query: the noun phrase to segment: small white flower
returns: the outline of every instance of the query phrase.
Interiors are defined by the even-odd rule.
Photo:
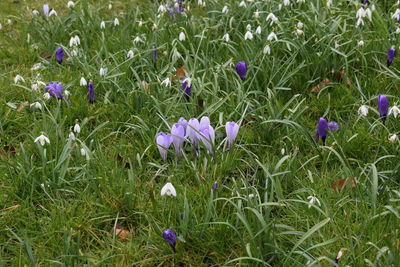
[[[302,35],[303,33],[304,35],[304,31],[300,29],[296,29],[295,31],[295,35],[298,36]]]
[[[329,8],[332,4],[332,0],[327,0],[326,6]]]
[[[281,155],[284,155],[285,153],[285,148],[282,148],[281,151]]]
[[[72,141],[74,141],[76,139],[74,133],[72,132],[70,132],[68,136],[68,138]]]
[[[157,30],[158,27],[156,23],[154,23],[152,27],[153,32],[154,31]]]
[[[107,72],[107,68],[100,68],[99,73],[99,74],[101,77],[105,76],[106,72]]]
[[[255,197],[255,195],[253,194],[249,194],[248,197],[250,199]]]
[[[396,34],[400,34],[400,27],[397,27],[396,30]]]
[[[251,25],[249,24],[246,25],[246,30],[249,31],[251,31]]]
[[[258,26],[256,29],[255,33],[259,35],[261,34],[261,26]]]
[[[64,90],[64,94],[67,98],[70,94],[70,91],[68,90]]]
[[[363,47],[365,43],[363,42],[365,41],[361,40],[358,42],[358,45],[359,47]]]
[[[290,0],[283,0],[283,5],[286,6],[290,5]]]
[[[400,17],[400,9],[396,9],[395,13],[392,15],[392,19],[396,19],[394,20],[398,21]]]
[[[82,149],[81,147],[80,152],[82,156],[86,156],[87,153],[85,149],[83,147]]]
[[[25,82],[24,78],[20,75],[18,73],[14,78],[14,83],[16,84],[20,82],[21,80],[21,82]]]
[[[272,32],[268,35],[267,39],[268,41],[272,41],[273,40],[277,41],[278,39],[275,33],[273,32]]]
[[[367,116],[369,111],[368,106],[364,105],[361,105],[358,110],[358,113],[363,116]]]
[[[71,56],[74,57],[76,57],[78,55],[78,51],[75,49],[74,48],[71,52]]]
[[[297,28],[300,29],[301,29],[305,26],[304,25],[300,20],[297,24]]]
[[[307,198],[309,201],[308,208],[312,208],[310,207],[316,204],[319,206],[321,205],[319,200],[314,196],[308,196],[308,198]]]
[[[138,21],[138,25],[139,27],[143,26],[143,21],[141,20]]]
[[[134,43],[143,42],[143,40],[138,36],[134,38],[136,39],[133,40]]]
[[[364,25],[364,22],[362,18],[360,18],[357,20],[356,27],[357,27],[361,25]]]
[[[43,67],[41,63],[37,63],[32,66],[31,70],[34,71],[41,69]]]
[[[39,87],[37,83],[33,83],[31,86],[31,89],[34,91],[38,91],[39,89]]]
[[[264,47],[263,52],[265,54],[270,55],[271,50],[269,45],[268,44]]]
[[[335,42],[335,46],[334,44],[335,48],[336,49],[337,49],[341,46],[340,45],[336,40]]]
[[[41,109],[42,109],[42,105],[38,102],[33,102],[35,103],[30,104],[30,108]]]
[[[224,36],[222,38],[224,41],[229,42],[230,38],[228,33],[224,34]]]
[[[80,82],[80,86],[87,86],[87,82],[84,77],[81,77]]]
[[[38,15],[40,14],[38,10],[34,9],[33,11],[32,9],[32,14],[37,16]]]
[[[53,9],[52,9],[49,14],[49,17],[53,16],[57,16],[57,12]]]
[[[100,24],[100,29],[105,29],[105,23],[103,20]]]
[[[394,142],[398,141],[398,136],[395,134],[394,134],[389,137],[389,141],[392,143],[396,143]]]
[[[400,113],[400,109],[396,106],[392,106],[389,110],[388,115],[394,114],[393,115],[396,119],[399,113]]]
[[[67,4],[67,8],[71,8],[75,6],[75,3],[73,1],[69,1]]]
[[[49,93],[47,92],[43,94],[43,98],[46,100],[50,99],[51,97]]]
[[[167,195],[168,196],[172,196],[176,197],[177,195],[176,190],[172,184],[168,182],[169,183],[167,183],[162,187],[161,192],[161,196]]]
[[[243,1],[242,0],[239,4],[239,7],[247,7],[246,3]]]
[[[74,125],[73,131],[78,134],[80,133],[81,129],[80,125],[77,123]]]
[[[115,18],[114,21],[114,26],[118,26],[120,24],[118,18]]]
[[[164,79],[161,83],[161,85],[165,85],[163,86],[167,87],[171,86],[171,80],[168,78]]]
[[[371,12],[370,8],[366,8],[368,9],[365,9],[365,15],[371,22],[372,18],[372,10]]]
[[[41,135],[37,137],[34,141],[36,143],[38,143],[39,142],[41,146],[44,146],[46,142],[47,143],[50,144],[50,141],[45,135],[41,134]]]
[[[227,6],[224,6],[222,10],[222,13],[227,14],[228,12],[229,11]]]
[[[134,57],[134,53],[133,50],[129,50],[127,54],[127,58],[132,59]]]
[[[244,37],[245,40],[248,40],[246,39],[252,40],[253,38],[253,34],[249,31],[247,31]]]
[[[272,20],[271,21],[270,26],[274,24],[275,23],[277,23],[278,19],[273,13],[269,13],[266,19],[266,21]]]
[[[179,36],[179,40],[181,41],[185,41],[185,33],[184,32],[180,32]]]
[[[113,6],[112,6],[111,2],[108,6],[109,10],[111,10]]]
[[[71,47],[80,45],[80,40],[79,36],[76,35],[76,36],[70,38],[69,45]]]
[[[165,5],[160,5],[158,9],[159,14],[160,13],[163,13],[167,11],[167,9]]]
[[[259,10],[257,10],[255,11],[253,17],[254,15],[254,18],[258,19],[260,17],[260,13]]]

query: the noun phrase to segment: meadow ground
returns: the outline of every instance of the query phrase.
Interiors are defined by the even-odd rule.
[[[399,150],[400,116],[395,106],[399,104],[400,61],[394,51],[399,49],[399,4],[395,1],[337,1],[323,0],[183,1],[182,6],[171,1],[120,0],[106,1],[79,0],[67,7],[67,0],[1,0],[0,6],[0,266],[347,266],[400,266],[400,171]],[[229,151],[225,123],[236,122],[240,129]],[[199,127],[188,125],[181,119],[200,118],[208,115],[210,124],[203,118]],[[169,181],[174,187],[177,196],[161,195],[162,189]],[[189,140],[199,139],[196,159]],[[88,99],[89,81],[94,86],[93,104]],[[169,228],[177,234],[168,238],[161,233]],[[62,83],[62,87],[47,87],[50,82]],[[339,130],[332,124],[326,127],[325,122],[337,122]],[[178,164],[175,148],[182,153]],[[168,149],[166,162],[160,155]],[[389,111],[385,121],[380,117]],[[321,142],[326,133],[326,144]],[[316,140],[317,127],[320,140]]]

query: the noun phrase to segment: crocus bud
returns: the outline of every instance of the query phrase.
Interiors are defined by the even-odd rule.
[[[93,104],[94,102],[94,93],[95,95],[93,84],[90,82],[89,81],[88,88],[88,98],[90,103]]]
[[[186,135],[189,139],[193,146],[197,146],[199,138],[199,130],[200,126],[199,121],[195,118],[191,118],[188,123],[187,126],[186,131]]]
[[[317,128],[316,139],[318,143],[319,138],[321,138],[323,142],[324,146],[325,144],[325,143],[327,135],[328,123],[326,119],[322,117],[319,120]]]
[[[157,51],[156,46],[152,46],[153,54],[153,60],[156,61],[157,57]]]
[[[218,186],[218,182],[214,182],[213,187],[212,185],[212,190],[214,196],[216,193],[216,191]]]
[[[165,229],[167,230],[163,231],[162,236],[165,241],[168,242],[171,247],[174,251],[175,253],[176,239],[176,233],[173,231],[169,229]]]
[[[48,4],[44,4],[43,7],[43,12],[46,17],[50,16],[49,15],[49,13],[50,9]]]
[[[185,78],[182,83],[182,88],[184,92],[184,95],[187,100],[189,100],[191,94],[192,88],[191,79],[189,78]]]
[[[237,136],[239,129],[239,125],[235,122],[227,122],[225,127],[228,141],[228,149],[229,151],[232,147],[233,143],[235,140]]]
[[[378,99],[378,107],[380,114],[382,120],[384,124],[388,113],[388,110],[389,102],[386,96],[384,95],[379,95],[377,101]]]
[[[203,143],[206,147],[207,149],[214,159],[214,152],[213,147],[215,139],[215,135],[214,128],[210,125],[208,125],[203,128],[200,129],[200,138]]]
[[[164,161],[168,160],[167,159],[167,150],[171,144],[173,140],[171,135],[161,132],[156,135],[156,141],[160,154]]]
[[[172,127],[171,129],[172,141],[174,145],[176,153],[178,158],[178,162],[180,162],[180,160],[181,150],[185,139],[185,130],[183,126],[179,123],[175,123]]]
[[[392,47],[388,50],[387,57],[387,66],[389,67],[392,63],[396,53],[396,51],[394,47]]]
[[[59,64],[61,64],[64,58],[64,51],[60,46],[56,51],[56,59]]]
[[[331,131],[335,131],[339,129],[338,123],[336,122],[329,122],[328,125],[328,129]]]
[[[241,61],[236,64],[236,71],[239,76],[242,80],[245,80],[247,72],[247,66],[246,62],[242,61]]]

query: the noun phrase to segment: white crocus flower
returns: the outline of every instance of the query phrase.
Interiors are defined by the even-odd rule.
[[[278,19],[273,13],[269,13],[266,19],[266,21],[272,20],[271,21],[270,26],[271,26],[275,23],[277,23]]]
[[[118,26],[120,24],[118,18],[115,18],[114,21],[114,26]]]
[[[309,201],[308,208],[312,208],[310,207],[316,204],[319,206],[321,205],[319,200],[314,196],[308,196],[307,198]]]
[[[179,40],[181,41],[185,41],[185,33],[184,32],[180,32],[179,36]]]
[[[267,40],[269,41],[273,41],[273,40],[277,41],[278,39],[275,33],[273,32],[272,32],[268,35]]]
[[[222,38],[224,41],[229,42],[230,40],[229,34],[227,33],[225,34],[224,35]]]
[[[396,119],[399,113],[400,113],[400,109],[396,106],[394,106],[390,108],[388,114],[389,115],[393,114],[393,115]]]
[[[168,196],[172,196],[176,197],[177,195],[176,190],[172,184],[172,183],[167,182],[169,183],[167,183],[163,186],[161,190],[161,194],[162,196],[166,195]]]
[[[134,57],[134,53],[133,50],[129,50],[127,53],[127,58],[132,59]]]
[[[49,15],[49,13],[50,9],[48,4],[44,4],[43,7],[43,12],[46,17],[50,16]]]
[[[81,129],[80,125],[77,123],[74,125],[73,131],[78,134],[80,133]]]
[[[103,77],[103,75],[104,77],[107,71],[107,68],[100,68],[99,73],[99,75]]]
[[[35,103],[30,104],[30,108],[42,109],[42,105],[38,102],[33,102]]]
[[[57,12],[53,9],[52,9],[49,14],[49,17],[53,16],[57,16]]]
[[[258,26],[256,29],[255,33],[259,35],[261,34],[261,26]]]
[[[245,40],[248,40],[246,39],[252,40],[253,38],[253,34],[249,31],[247,31],[244,37]]]
[[[36,143],[38,143],[39,142],[41,146],[44,146],[46,142],[47,143],[50,144],[50,141],[45,135],[41,134],[41,135],[37,137],[34,141]]]
[[[168,78],[164,79],[161,83],[161,85],[165,86],[166,87],[172,86],[171,85],[171,80]]]
[[[265,54],[270,55],[271,50],[269,45],[268,44],[264,47],[263,52]]]
[[[75,6],[75,3],[72,1],[68,1],[67,6],[67,8],[71,8]]]
[[[359,109],[358,108],[358,113],[363,116],[367,116],[369,111],[368,106],[364,105],[361,105]]]
[[[398,141],[398,136],[395,134],[394,134],[389,137],[389,141],[392,143],[396,143],[394,142]]]
[[[87,82],[84,77],[81,77],[80,82],[80,86],[87,86]]]
[[[105,21],[102,21],[100,24],[100,29],[105,29]]]
[[[21,82],[25,82],[24,78],[20,75],[19,74],[15,76],[14,79],[14,83],[16,84],[20,82],[21,80]]]
[[[222,10],[222,13],[227,14],[228,12],[229,11],[227,6],[224,6]]]

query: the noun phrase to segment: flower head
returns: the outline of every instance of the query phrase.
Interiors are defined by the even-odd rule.
[[[323,142],[324,145],[327,135],[328,123],[326,119],[322,117],[319,120],[317,128],[316,138],[318,142],[319,138],[321,138]]]
[[[188,101],[191,94],[192,90],[191,78],[188,78],[188,77],[184,79],[182,83],[182,88],[184,92],[184,96]]]
[[[389,141],[392,143],[394,143],[399,140],[397,134],[393,134],[389,137]]]
[[[178,163],[180,160],[181,151],[185,138],[185,131],[184,126],[183,126],[179,123],[175,123],[172,127],[171,129],[172,141],[174,145],[176,153],[178,157]]]
[[[199,121],[195,118],[191,118],[188,122],[187,124],[186,131],[186,135],[189,139],[193,146],[197,146],[199,138],[199,133],[200,125]]]
[[[167,183],[162,187],[161,192],[161,196],[167,195],[168,196],[172,196],[176,197],[177,195],[176,190],[172,184],[172,183],[169,182]]]
[[[94,102],[94,93],[95,95],[93,84],[90,82],[89,81],[88,88],[88,98],[90,103],[93,104]]]
[[[337,122],[329,122],[328,124],[328,128],[330,131],[334,131],[339,130],[339,127]]]
[[[201,126],[201,122],[199,126],[203,128],[200,128],[200,138],[203,143],[209,152],[212,156],[214,159],[214,152],[213,147],[215,140],[215,133],[214,129],[211,125],[207,125],[203,127]]]
[[[50,141],[45,135],[41,134],[41,135],[37,137],[34,141],[36,143],[38,143],[39,142],[41,146],[44,146],[46,142],[47,143],[50,144]]]
[[[389,67],[391,65],[396,54],[396,51],[394,47],[392,47],[388,50],[387,57],[387,66]]]
[[[389,110],[388,115],[394,114],[393,115],[396,119],[399,113],[400,113],[400,109],[396,106],[392,106]]]
[[[59,47],[56,51],[56,59],[59,64],[61,64],[64,58],[64,52],[63,48]]]
[[[225,127],[228,141],[228,150],[230,150],[237,136],[239,129],[239,125],[235,122],[227,122]]]
[[[46,17],[50,16],[49,15],[49,13],[50,9],[48,4],[44,4],[43,7],[43,12]]]
[[[363,116],[367,116],[369,111],[368,106],[364,105],[361,105],[358,110],[358,113]]]
[[[51,82],[45,87],[45,91],[50,94],[51,97],[57,97],[59,99],[63,99],[64,97],[62,93],[62,84],[60,83],[55,82]]]
[[[213,187],[212,185],[212,190],[214,196],[216,193],[216,191],[218,186],[218,182],[214,182]]]
[[[308,196],[308,198],[307,198],[309,201],[308,208],[312,208],[310,207],[316,204],[319,206],[321,205],[319,200],[314,196]]]
[[[157,51],[156,46],[152,46],[153,54],[153,60],[156,61],[157,57]]]
[[[77,123],[75,124],[73,129],[75,133],[79,134],[81,130],[81,128],[79,124]]]
[[[166,229],[162,234],[163,239],[169,243],[169,244],[173,249],[175,252],[176,238],[176,233],[173,231],[169,229]]]
[[[172,136],[171,135],[161,132],[156,135],[156,141],[160,154],[164,161],[168,160],[167,159],[167,150],[171,144],[173,140]]]
[[[236,71],[239,76],[242,80],[245,80],[247,72],[247,66],[246,62],[242,61],[241,61],[236,64]]]
[[[384,95],[379,95],[377,99],[378,103],[378,107],[380,114],[381,119],[382,118],[383,122],[384,124],[388,113],[388,110],[389,102],[386,96]]]
[[[80,82],[80,86],[86,86],[87,84],[87,82],[84,77],[81,77]]]

